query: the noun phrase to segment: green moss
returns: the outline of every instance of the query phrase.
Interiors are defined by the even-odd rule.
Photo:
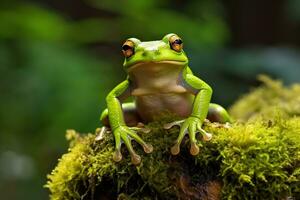
[[[95,142],[95,134],[80,135],[74,131],[68,131],[67,137],[70,141],[70,150],[59,161],[57,166],[48,177],[48,182],[46,186],[50,191],[51,199],[55,200],[66,199],[196,199],[218,199],[220,193],[222,199],[277,199],[291,196],[300,200],[300,85],[295,85],[285,89],[280,82],[271,80],[266,77],[261,77],[265,84],[240,99],[231,109],[232,115],[238,120],[229,128],[206,122],[204,128],[215,135],[210,142],[199,142],[201,153],[195,157],[191,156],[188,151],[189,143],[188,139],[184,139],[181,153],[177,156],[171,156],[169,150],[178,134],[178,128],[175,127],[168,131],[162,129],[162,124],[173,119],[168,119],[147,125],[153,130],[149,133],[142,134],[142,138],[154,146],[154,151],[150,154],[145,154],[140,146],[134,143],[134,147],[138,154],[142,155],[142,163],[138,166],[132,166],[128,154],[124,147],[123,151],[124,159],[119,163],[115,163],[111,160],[114,149],[114,143],[112,134],[106,134],[104,140]]]
[[[288,87],[283,87],[282,82],[278,80],[275,81],[264,75],[261,75],[257,78],[264,83],[261,87],[255,89],[251,92],[247,94],[242,97],[231,107],[230,112],[231,116],[240,121],[255,120],[257,117],[266,119],[273,118],[274,110],[278,110],[282,113],[291,117],[300,115],[300,84],[295,84]]]
[[[116,173],[117,167],[110,158],[113,151],[112,139],[106,137],[104,142],[100,144],[96,144],[94,135],[90,134],[83,137],[81,136],[73,130],[69,130],[67,133],[67,139],[70,140],[70,148],[68,153],[64,154],[59,161],[57,166],[48,177],[49,180],[46,186],[51,190],[51,199],[79,199],[89,193],[92,193],[96,185],[101,183],[103,179],[107,177],[111,178]]]
[[[217,151],[218,157],[210,157],[205,159],[200,155],[195,158],[202,162],[214,162],[219,161],[220,167],[219,174],[223,182],[222,197],[225,199],[255,199],[258,197],[261,199],[275,199],[290,195],[299,196],[300,182],[300,177],[298,172],[300,168],[300,117],[290,118],[286,118],[278,116],[270,123],[267,121],[258,121],[245,124],[235,124],[229,129],[221,129],[217,130],[209,128],[216,135],[210,144],[204,144],[203,150],[205,155],[210,155],[210,151]]]

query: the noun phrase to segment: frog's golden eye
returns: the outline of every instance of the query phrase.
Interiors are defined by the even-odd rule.
[[[134,43],[132,41],[128,40],[123,44],[122,49],[122,51],[125,57],[128,58],[134,54]]]
[[[176,35],[174,35],[170,37],[169,40],[170,45],[171,49],[176,50],[174,51],[180,52],[183,48],[183,43],[181,39],[182,38],[180,38]]]

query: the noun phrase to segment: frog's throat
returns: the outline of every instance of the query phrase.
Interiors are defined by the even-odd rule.
[[[167,64],[171,66],[172,65],[179,66],[183,66],[187,65],[187,62],[185,61],[176,61],[170,60],[166,60],[164,61],[155,61],[143,62],[139,62],[129,67],[127,70],[129,72],[137,68],[145,65],[149,65],[154,64],[152,65],[163,64]]]

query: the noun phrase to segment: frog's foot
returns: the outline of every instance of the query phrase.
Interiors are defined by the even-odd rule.
[[[153,149],[152,145],[148,144],[141,139],[141,138],[136,132],[142,131],[143,132],[149,132],[149,129],[146,128],[130,127],[125,126],[121,126],[114,130],[116,149],[112,159],[117,162],[118,162],[122,160],[121,147],[122,141],[123,141],[127,148],[131,156],[131,160],[134,165],[138,165],[141,161],[141,157],[135,152],[132,145],[131,140],[134,140],[141,145],[146,153],[150,153],[154,150]]]
[[[105,134],[107,134],[111,133],[111,132],[110,128],[109,128],[105,126],[104,126],[100,128],[97,128],[95,131],[96,136],[95,139],[96,141],[100,141],[104,139]],[[138,123],[136,128],[132,127],[132,130],[140,131],[144,133],[148,133],[152,130],[148,128],[146,128],[144,124],[139,122],[140,123]]]
[[[211,140],[212,136],[212,135],[201,128],[202,124],[203,123],[200,123],[199,119],[195,117],[190,117],[185,120],[182,120],[169,123],[164,125],[164,129],[169,129],[175,125],[180,126],[180,132],[175,144],[171,149],[171,154],[175,155],[179,154],[180,150],[180,145],[185,135],[188,134],[190,139],[190,146],[191,144],[190,150],[190,154],[195,155],[199,154],[199,148],[197,144],[196,135],[196,133],[201,133],[203,136],[203,141],[207,141]]]

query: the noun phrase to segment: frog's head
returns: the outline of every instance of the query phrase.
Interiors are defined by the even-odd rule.
[[[123,66],[127,72],[136,67],[136,66],[140,66],[144,64],[154,63],[167,63],[171,65],[179,65],[184,66],[188,64],[188,59],[186,55],[183,50],[183,42],[181,38],[175,34],[171,33],[164,36],[162,40],[142,42],[138,39],[134,38],[130,38],[126,40],[122,47],[122,51],[125,57],[125,60]]]

